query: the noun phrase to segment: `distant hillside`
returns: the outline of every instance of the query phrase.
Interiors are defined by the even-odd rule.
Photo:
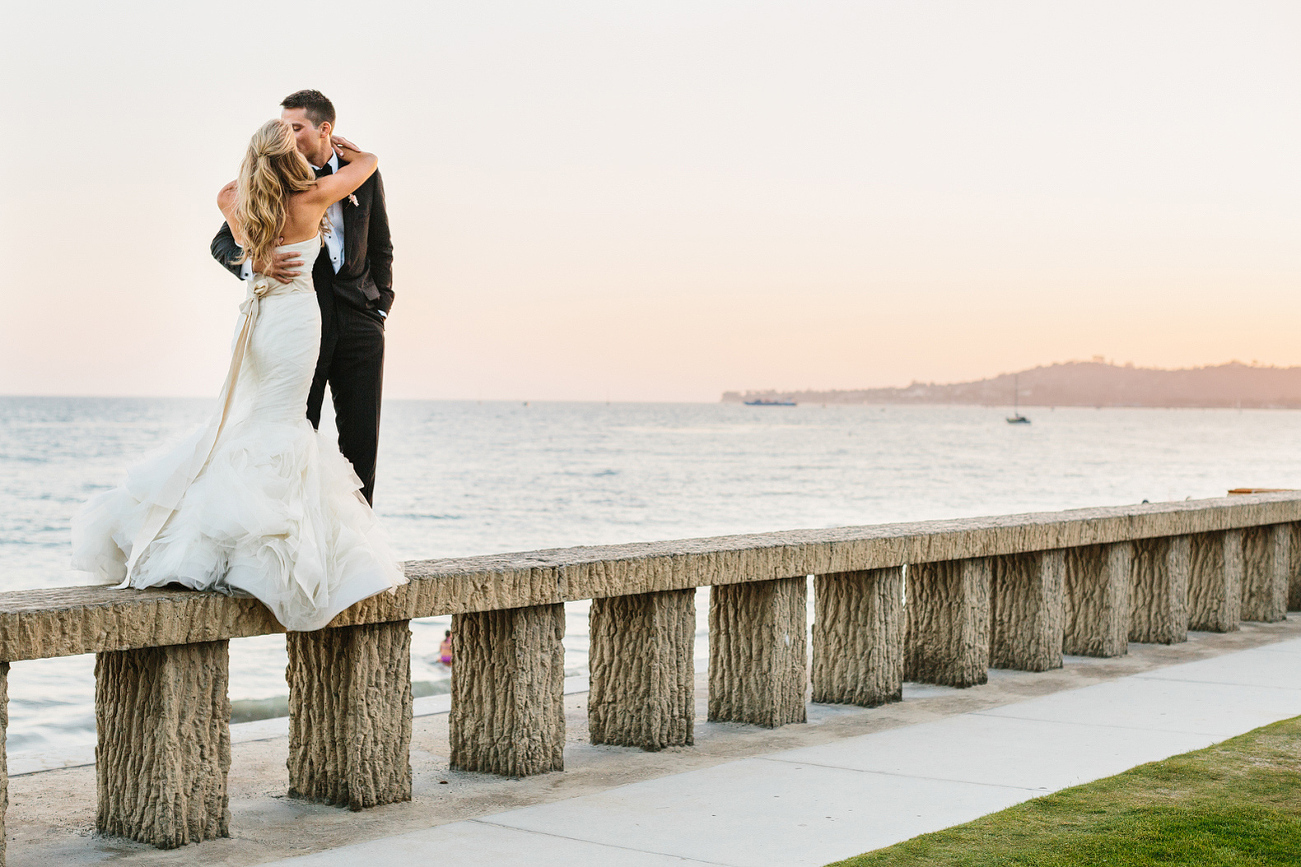
[[[853,403],[1011,405],[1015,378],[1019,377],[1020,405],[1051,406],[1211,407],[1301,408],[1301,367],[1286,368],[1246,365],[1236,362],[1217,366],[1172,370],[1118,366],[1096,361],[1060,363],[976,381],[950,384],[914,383],[902,388],[817,391],[773,391],[725,392],[721,400],[733,403],[757,399],[792,400],[801,403],[849,404]]]

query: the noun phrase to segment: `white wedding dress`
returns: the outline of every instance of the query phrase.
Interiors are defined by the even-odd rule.
[[[276,248],[301,254],[301,275],[285,285],[257,274],[249,282],[227,381],[213,418],[180,442],[132,466],[123,485],[89,499],[72,522],[73,567],[124,587],[146,588],[168,584],[258,597],[289,631],[317,630],[354,602],[407,582],[371,510],[360,493],[361,482],[331,439],[314,431],[304,414],[319,351],[320,315],[310,275],[322,241],[317,238]]]

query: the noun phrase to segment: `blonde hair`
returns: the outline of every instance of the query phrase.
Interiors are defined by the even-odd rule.
[[[297,149],[293,131],[287,123],[278,118],[267,122],[253,135],[239,170],[234,214],[243,236],[243,255],[238,261],[266,261],[282,233],[287,213],[289,196],[315,186],[316,180],[313,170]]]

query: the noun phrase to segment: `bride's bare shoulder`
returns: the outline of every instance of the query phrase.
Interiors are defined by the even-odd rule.
[[[220,210],[224,213],[234,208],[237,196],[237,181],[231,181],[221,188],[217,197],[217,203]]]

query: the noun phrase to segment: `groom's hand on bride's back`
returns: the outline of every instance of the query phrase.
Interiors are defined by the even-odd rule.
[[[281,283],[287,283],[302,273],[303,262],[299,253],[292,251],[273,251],[270,262],[262,261],[255,261],[253,267],[256,272],[272,278]]]
[[[211,252],[214,258],[237,278],[246,279],[249,274],[243,270],[251,266],[242,259],[242,248],[237,244],[228,225],[223,223],[210,245]],[[300,255],[292,251],[273,252],[270,262],[252,262],[251,269],[283,283],[287,283],[302,272],[303,263]]]

